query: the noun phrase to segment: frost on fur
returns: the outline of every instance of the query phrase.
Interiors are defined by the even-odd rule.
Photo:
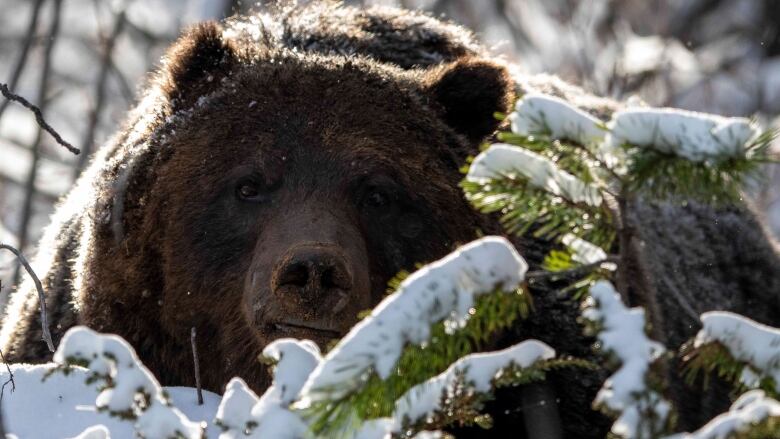
[[[290,411],[288,407],[297,397],[306,379],[321,360],[319,348],[312,341],[283,338],[271,343],[263,349],[263,357],[275,362],[273,383],[259,399],[240,378],[233,378],[229,383],[217,413],[216,422],[224,429],[219,439],[230,439],[243,437],[262,438],[266,437],[287,438],[302,437],[307,427],[298,415]]]
[[[776,428],[780,423],[780,402],[766,396],[762,390],[752,390],[742,395],[733,403],[728,412],[719,415],[694,433],[683,433],[670,436],[665,439],[724,439],[733,437],[737,434],[755,430],[763,425],[767,425],[767,430],[771,431],[769,424]]]
[[[619,414],[611,432],[620,437],[631,438],[648,438],[657,437],[664,429],[668,421],[670,406],[656,391],[648,387],[647,380],[650,365],[666,351],[661,344],[648,338],[645,332],[645,314],[642,308],[626,308],[611,283],[599,280],[591,289],[582,314],[585,319],[593,324],[603,351],[615,355],[619,360],[621,365],[617,372],[608,378],[597,395],[594,404],[603,408],[609,413]]]
[[[467,321],[476,296],[494,291],[498,288],[508,292],[515,290],[523,279],[528,265],[505,238],[486,237],[464,246],[442,259],[419,270],[407,278],[394,293],[381,302],[370,315],[356,325],[325,358],[309,377],[302,391],[299,408],[307,408],[314,402],[339,398],[361,387],[370,372],[374,372],[383,379],[390,375],[404,348],[408,343],[421,344],[428,342],[432,324],[443,321],[450,331],[462,327]]]
[[[597,188],[583,182],[569,173],[558,168],[555,163],[540,155],[522,148],[506,144],[499,143],[492,146],[478,155],[470,167],[466,180],[478,183],[500,178],[513,174],[517,174],[528,180],[529,184],[537,188],[548,192],[556,196],[560,196],[573,203],[583,203],[593,206],[600,206],[603,197]]]
[[[85,366],[89,371],[87,383],[101,382],[100,391],[95,402],[97,409],[125,419],[134,420],[136,433],[141,437],[158,438],[200,438],[204,436],[203,426],[193,422],[171,404],[167,396],[149,370],[141,364],[133,349],[125,340],[115,335],[103,335],[84,327],[74,327],[66,333],[54,355],[54,362],[66,370],[71,365]]]
[[[749,388],[754,388],[759,386],[761,380],[770,378],[776,392],[780,393],[780,337],[780,330],[754,321],[738,314],[722,311],[713,311],[701,314],[701,320],[703,327],[698,333],[694,341],[694,348],[700,349],[706,345],[717,343],[724,347],[735,360],[745,363],[748,367],[743,368],[739,378],[743,385]]]

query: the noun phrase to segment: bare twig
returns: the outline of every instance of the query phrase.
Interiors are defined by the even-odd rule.
[[[191,344],[193,356],[195,377],[196,383],[198,401],[198,405],[203,405],[203,399],[199,367],[199,363],[197,347],[196,338],[196,328],[193,326],[191,329]]]
[[[41,154],[43,133],[44,129],[50,133],[56,132],[42,120],[48,101],[46,100],[54,48],[59,29],[62,0],[53,0],[53,12],[45,46],[43,62],[38,91],[38,102],[41,108],[35,108],[28,101],[27,105],[20,101],[24,105],[35,113],[39,126],[31,151],[32,155],[29,170],[25,184],[25,196],[21,215],[18,244],[20,249],[25,250],[27,243],[29,230],[29,224],[32,217],[33,200],[35,193],[35,185],[38,169],[38,164]],[[61,140],[60,135],[54,135],[57,140],[75,153],[79,153],[77,149]],[[20,276],[20,270],[17,266],[14,278],[18,284]],[[2,92],[5,95],[7,89]]]
[[[42,331],[44,340],[45,340],[50,351],[54,352],[54,346],[49,329],[45,296],[41,282],[25,257],[19,250],[9,245],[0,243],[0,250],[5,249],[13,252],[32,279],[38,292],[40,309]]]
[[[0,358],[5,365],[7,370],[9,374],[9,379],[5,381],[0,389],[0,404],[1,406],[4,394],[5,387],[10,383],[12,387],[11,388],[12,393],[15,392],[15,385],[14,376],[7,361],[5,360],[4,355],[0,348]]]
[[[24,41],[17,61],[8,83],[10,89],[15,89],[26,64],[30,50],[35,39],[36,31],[40,14],[44,0],[36,0],[34,4],[30,20],[28,24],[26,36]],[[0,117],[1,117],[11,100],[5,100],[0,105]]]
[[[44,119],[41,108],[38,107],[32,104],[23,97],[11,92],[8,85],[0,82],[0,91],[7,101],[15,101],[27,108],[34,113],[37,122],[41,128],[49,133],[59,144],[63,146],[71,152],[77,155],[81,152],[79,149],[73,146],[62,138]]]
[[[135,98],[135,93],[134,89],[130,84],[130,82],[114,61],[112,60],[110,67],[113,74],[118,84],[123,97],[128,104],[133,102]]]
[[[112,56],[116,41],[123,29],[126,22],[126,9],[123,7],[117,15],[110,35],[105,39],[100,69],[96,85],[95,98],[95,103],[89,118],[88,125],[81,146],[83,153],[79,159],[75,171],[77,176],[86,164],[93,146],[95,134],[99,120],[101,111],[105,100],[106,85],[113,61]]]

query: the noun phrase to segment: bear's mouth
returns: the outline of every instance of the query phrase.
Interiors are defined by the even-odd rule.
[[[342,331],[332,327],[325,322],[315,321],[304,321],[296,319],[286,319],[275,323],[273,325],[276,330],[287,333],[305,333],[303,334],[313,333],[319,337],[338,338],[342,336]]]

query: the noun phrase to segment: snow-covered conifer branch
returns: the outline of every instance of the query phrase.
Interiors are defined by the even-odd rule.
[[[685,433],[669,436],[665,439],[733,439],[766,438],[778,437],[780,433],[780,402],[766,396],[762,390],[753,390],[743,394],[733,403],[728,412],[720,414],[694,433]]]
[[[656,390],[648,387],[648,377],[651,363],[658,359],[666,350],[661,344],[648,338],[645,332],[645,317],[643,308],[628,309],[623,303],[611,283],[599,280],[590,290],[590,296],[586,301],[582,315],[590,324],[590,330],[596,332],[603,351],[614,355],[620,361],[621,365],[617,372],[608,378],[597,395],[593,405],[601,408],[609,414],[617,414],[617,419],[612,428],[612,432],[619,437],[637,439],[657,437],[668,428],[670,406]]]
[[[259,399],[239,377],[230,380],[214,421],[224,429],[219,439],[230,439],[246,437],[253,438],[263,438],[272,437],[280,439],[295,439],[303,437],[308,428],[303,419],[289,409],[289,405],[296,399],[305,381],[321,360],[319,348],[312,341],[283,338],[271,343],[263,349],[263,356],[275,363],[273,383]]]
[[[701,370],[708,372],[716,368],[722,376],[733,380],[741,387],[752,389],[760,387],[774,395],[780,394],[780,330],[754,321],[738,314],[722,311],[714,311],[701,314],[702,328],[695,337],[692,350],[684,356],[690,373],[694,375]]]
[[[449,330],[454,331],[466,323],[476,296],[491,292],[498,288],[508,292],[515,290],[523,279],[527,264],[506,239],[497,237],[486,237],[462,247],[448,256],[415,272],[404,281],[397,292],[389,296],[376,307],[371,314],[352,329],[314,370],[304,386],[297,407],[305,410],[315,402],[336,400],[360,388],[372,372],[384,379],[391,374],[405,346],[410,343],[418,345],[428,342],[433,324],[442,321]]]
[[[556,353],[551,347],[537,340],[528,340],[503,350],[495,352],[471,354],[460,359],[454,363],[444,372],[412,388],[397,401],[393,416],[397,420],[404,420],[412,424],[422,423],[427,424],[433,423],[433,418],[445,408],[442,404],[457,398],[456,392],[475,393],[489,393],[493,388],[494,380],[503,372],[507,372],[513,368],[526,369],[538,361],[553,359]],[[461,386],[459,382],[466,386]]]
[[[546,344],[536,340],[528,340],[500,351],[467,355],[454,363],[445,371],[410,389],[396,401],[394,411],[390,417],[374,419],[364,423],[355,438],[361,439],[381,439],[407,431],[444,427],[453,421],[462,418],[463,412],[476,413],[495,388],[502,376],[507,374],[520,375],[542,362],[554,358],[556,352]],[[532,381],[537,375],[530,373],[531,377],[526,382]]]
[[[584,145],[589,145],[602,142],[606,134],[606,129],[601,121],[563,100],[553,96],[536,93],[529,93],[517,102],[514,112],[510,114],[511,128],[514,133],[527,136],[540,135],[548,135],[553,138],[571,140]]]
[[[466,180],[477,183],[483,183],[495,179],[516,176],[526,179],[531,186],[548,192],[554,196],[559,196],[575,204],[583,203],[595,207],[601,205],[602,197],[599,189],[592,185],[583,182],[569,173],[560,169],[550,160],[540,155],[523,148],[507,144],[498,143],[493,145],[478,155],[470,167]]]
[[[607,253],[600,247],[592,243],[580,238],[573,234],[566,234],[561,239],[561,243],[568,247],[572,252],[572,261],[582,264],[596,264],[609,259]],[[617,270],[615,262],[603,262],[603,267],[611,271]]]
[[[200,438],[204,436],[203,426],[193,422],[171,404],[166,394],[149,370],[143,366],[132,348],[124,339],[115,335],[103,335],[81,326],[71,329],[66,333],[54,355],[54,362],[60,366],[52,371],[62,370],[67,372],[71,366],[83,366],[89,370],[87,383],[101,383],[95,403],[98,410],[106,411],[112,415],[133,421],[136,433],[141,437],[156,438]]]
[[[673,154],[694,162],[712,161],[724,158],[745,158],[747,144],[759,135],[756,126],[747,118],[730,118],[669,108],[632,108],[615,113],[608,125],[609,131],[607,142],[616,145],[628,144],[639,147],[653,148],[664,153]]]

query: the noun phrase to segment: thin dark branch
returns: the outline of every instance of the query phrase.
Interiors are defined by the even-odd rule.
[[[124,74],[119,68],[113,60],[112,61],[110,67],[113,74],[119,86],[121,93],[127,104],[129,104],[133,102],[135,98],[135,93],[134,89],[130,84],[130,82]]]
[[[0,389],[0,406],[1,406],[4,394],[5,387],[10,383],[12,387],[11,388],[12,393],[16,391],[15,385],[14,376],[7,361],[6,361],[3,353],[0,348],[0,358],[5,365],[7,370],[9,374],[9,379],[5,381]]]
[[[2,168],[0,168],[0,185],[7,184],[19,187],[23,187],[23,183],[20,182],[5,174]],[[39,192],[39,196],[45,200],[52,205],[58,201],[60,197],[60,194],[56,194],[51,191],[47,191],[43,192]]]
[[[38,92],[38,102],[40,106],[35,112],[39,125],[34,143],[31,150],[32,156],[25,186],[25,196],[21,215],[18,244],[20,249],[25,250],[27,243],[30,223],[33,210],[33,199],[35,195],[35,185],[38,169],[38,164],[41,154],[43,134],[44,130],[54,134],[53,129],[43,122],[43,115],[48,105],[47,96],[49,79],[52,69],[53,51],[59,30],[62,0],[53,0],[53,13],[44,51],[43,63]],[[14,278],[17,284],[21,276],[18,266]],[[72,149],[74,153],[78,153],[77,149],[68,144],[65,148]],[[59,135],[54,135],[58,142],[64,145]]]
[[[37,122],[40,127],[41,128],[46,131],[61,145],[77,156],[81,151],[63,139],[44,119],[41,108],[34,105],[21,96],[18,95],[11,92],[8,85],[0,82],[0,91],[7,100],[6,102],[14,101],[17,102],[34,113]]]
[[[45,340],[50,351],[54,352],[54,346],[49,329],[46,304],[44,291],[40,280],[22,253],[17,249],[9,245],[0,243],[0,250],[4,249],[13,252],[32,279],[38,292],[40,309],[42,332],[44,341]]]
[[[546,279],[550,279],[554,280],[563,278],[576,277],[586,274],[600,267],[606,263],[618,263],[620,258],[614,257],[608,257],[596,262],[575,267],[569,270],[555,271],[540,270],[527,272],[525,277],[530,282],[535,282]]]
[[[15,89],[17,85],[26,64],[30,50],[34,42],[40,14],[44,0],[36,0],[34,4],[31,16],[29,21],[25,38],[23,42],[20,54],[8,83],[10,89]],[[5,100],[0,105],[0,117],[1,117],[11,100]]]
[[[88,125],[81,146],[83,153],[79,159],[75,171],[77,176],[86,164],[93,146],[95,134],[100,117],[101,111],[105,103],[106,85],[112,63],[112,56],[116,41],[123,29],[126,22],[126,11],[124,8],[116,15],[114,26],[110,34],[105,40],[100,69],[96,85],[95,98],[95,103],[89,118]]]
[[[203,399],[201,383],[200,376],[199,363],[196,339],[196,328],[193,326],[191,329],[191,344],[193,356],[194,365],[194,369],[196,384],[197,391],[198,405],[203,405]]]

